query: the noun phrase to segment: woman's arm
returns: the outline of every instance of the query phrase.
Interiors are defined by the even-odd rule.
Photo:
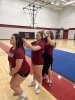
[[[11,76],[17,73],[21,67],[23,60],[24,59],[16,59],[16,65],[12,71],[10,71],[10,74]]]
[[[47,37],[48,43],[49,45],[50,43],[50,45],[55,47],[55,41],[53,39],[52,41],[50,37]]]
[[[23,39],[23,41],[28,47],[29,48],[33,51],[36,51],[41,49],[41,46],[37,45],[39,46],[32,46],[32,44],[28,41],[25,39]]]
[[[44,35],[47,39],[49,45],[50,43],[50,45],[55,47],[55,41],[51,39],[48,35],[49,34],[44,33]]]
[[[9,61],[9,65],[10,71],[12,71],[12,67],[13,68],[11,63]]]
[[[27,44],[25,42],[24,45],[26,48],[29,48]]]

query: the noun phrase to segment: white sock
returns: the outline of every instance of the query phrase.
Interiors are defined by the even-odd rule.
[[[35,83],[35,80],[31,81],[34,83]]]
[[[19,96],[23,97],[26,97],[26,94],[24,92]]]
[[[51,80],[47,80],[47,83],[52,83],[52,80],[50,79]]]
[[[37,89],[39,85],[37,83],[35,86],[35,89]]]
[[[38,87],[41,88],[41,84],[37,83],[35,87],[36,90]]]

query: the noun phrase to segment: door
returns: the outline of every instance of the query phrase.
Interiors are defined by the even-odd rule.
[[[68,30],[64,30],[63,33],[63,39],[68,39]]]

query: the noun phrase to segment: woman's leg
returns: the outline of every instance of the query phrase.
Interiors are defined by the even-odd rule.
[[[52,78],[52,74],[51,67],[49,67],[48,72],[48,83],[53,83],[51,82]]]
[[[24,92],[23,91],[21,87],[20,88],[20,84],[24,81],[25,77],[23,77],[18,74],[16,75],[14,75],[16,76],[12,79],[10,85],[12,90],[13,89],[15,92],[16,93],[20,95]]]
[[[47,79],[46,75],[48,75],[48,71],[50,64],[50,56],[46,53],[44,53],[44,63],[42,73],[43,78]]]
[[[37,85],[36,83],[35,90],[36,88],[36,93],[40,93],[40,87],[42,83],[42,73],[43,65],[35,65],[34,67],[35,77],[38,83]]]
[[[35,76],[34,66],[35,66],[32,62],[31,67],[32,65],[33,75],[33,81],[34,83],[36,79]]]
[[[34,65],[35,64],[31,63],[31,66],[33,74],[33,78],[32,82],[27,86],[31,87],[34,86],[36,84],[35,80],[36,81],[34,69]]]
[[[38,82],[38,83],[42,84],[42,72],[43,66],[41,65],[35,65],[34,68],[35,77]]]
[[[51,87],[52,81],[52,65],[53,59],[54,58],[50,57],[49,62],[48,75],[48,82]]]
[[[16,75],[12,76],[10,83],[11,86],[11,82],[14,80],[15,76]],[[18,96],[19,94],[18,95],[15,91],[13,94],[14,96]]]

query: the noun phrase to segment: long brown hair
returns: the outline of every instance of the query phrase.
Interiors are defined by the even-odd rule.
[[[44,31],[39,31],[36,33],[39,33],[41,37],[42,42],[43,41],[43,37]]]
[[[53,41],[54,37],[53,32],[49,30],[50,31],[45,32],[50,34],[50,37]]]
[[[19,48],[23,48],[24,52],[25,52],[23,44],[23,42],[22,38],[19,34],[15,33],[12,35],[15,36],[16,42],[16,47]]]

